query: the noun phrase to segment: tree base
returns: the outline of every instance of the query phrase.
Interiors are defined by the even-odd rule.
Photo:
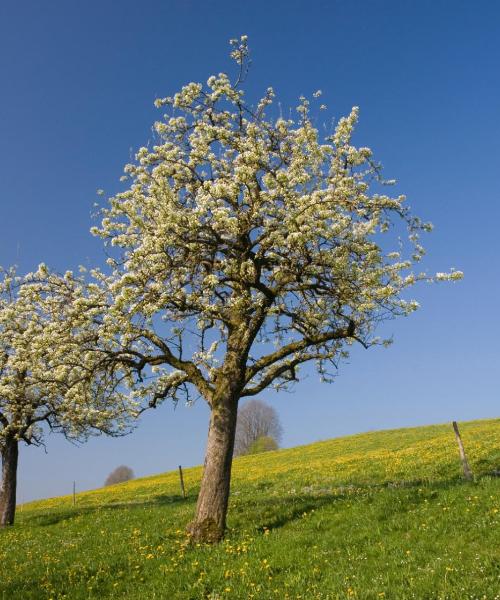
[[[18,441],[12,437],[8,437],[4,442],[1,454],[2,470],[0,484],[0,528],[11,526],[14,524],[16,505],[17,472],[18,458]]]
[[[220,542],[224,536],[224,528],[220,527],[214,519],[207,518],[199,522],[195,520],[188,525],[186,529],[191,539],[191,543],[203,543],[212,544]]]

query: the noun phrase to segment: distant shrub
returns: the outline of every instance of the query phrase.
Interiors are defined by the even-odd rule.
[[[264,436],[260,437],[252,443],[247,452],[247,454],[256,454],[274,450],[277,450],[279,446],[274,438],[270,436]]]
[[[106,480],[104,485],[107,486],[128,481],[134,478],[134,472],[129,466],[121,465],[113,470],[108,476]]]

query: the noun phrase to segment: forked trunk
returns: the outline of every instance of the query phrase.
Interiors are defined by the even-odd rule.
[[[226,524],[226,517],[230,487],[231,468],[236,427],[238,398],[228,396],[213,406],[211,413],[205,462],[199,496],[194,520],[189,525],[187,529],[191,536],[192,541],[199,542],[212,543],[220,541],[224,535]]]
[[[4,439],[4,445],[1,450],[2,468],[2,478],[0,486],[0,527],[5,527],[14,523],[16,500],[17,468],[18,462],[18,441],[11,437]]]

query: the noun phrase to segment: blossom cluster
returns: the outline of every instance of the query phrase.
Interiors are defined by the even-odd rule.
[[[44,431],[43,424],[63,432],[69,438],[82,439],[94,432],[120,433],[126,429],[133,408],[125,396],[117,389],[110,395],[109,382],[101,376],[89,378],[89,373],[97,373],[95,368],[100,356],[95,350],[96,332],[93,320],[99,309],[89,305],[84,284],[69,271],[62,276],[51,273],[43,263],[37,271],[21,277],[12,269],[1,273],[0,290],[0,449],[8,438],[32,444],[42,443]]]

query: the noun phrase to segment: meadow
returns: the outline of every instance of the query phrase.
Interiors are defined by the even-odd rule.
[[[181,498],[177,471],[78,494],[75,508],[69,495],[19,506],[16,525],[0,532],[0,599],[5,600],[75,600],[96,598],[157,599],[390,599],[399,600],[464,599],[500,600],[500,478],[494,475],[500,467],[500,418],[459,424],[475,479],[472,483],[463,482],[457,446],[451,424],[367,433],[235,459],[227,538],[217,546],[191,545],[183,530],[194,512],[201,472],[199,467],[184,470],[187,498]]]

